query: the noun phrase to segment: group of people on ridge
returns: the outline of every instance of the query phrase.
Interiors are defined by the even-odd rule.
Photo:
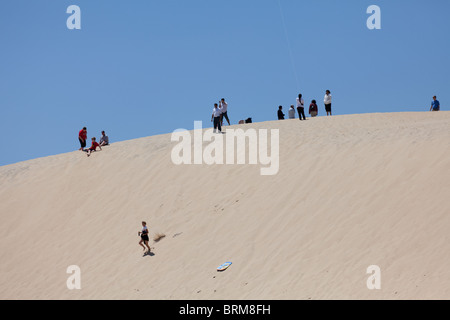
[[[214,124],[214,132],[222,133],[223,119],[225,118],[229,125],[231,125],[227,112],[228,104],[223,97],[219,102],[214,104],[214,108],[212,113],[211,120]],[[79,132],[78,138],[81,146],[79,150],[87,152],[87,156],[90,156],[92,152],[96,151],[97,147],[101,150],[102,145],[103,146],[109,145],[109,139],[103,130],[101,134],[100,142],[97,142],[95,137],[91,138],[92,142],[91,146],[85,151],[87,140],[87,128],[83,127]],[[304,101],[301,92],[296,99],[296,103],[299,120],[306,120],[304,105]],[[332,98],[330,90],[326,90],[326,93],[324,99],[325,110],[328,116],[332,116],[331,105]],[[316,100],[312,100],[309,106],[309,115],[315,118],[318,114],[318,108]],[[433,96],[433,100],[431,104],[430,111],[440,111],[440,104],[435,95]],[[278,120],[285,120],[285,114],[283,113],[282,106],[279,106],[278,113]],[[295,119],[295,112],[294,105],[291,105],[289,111],[289,119]]]
[[[296,103],[299,120],[306,120],[305,112],[304,107],[304,99],[300,93],[296,99]],[[324,99],[325,110],[328,116],[332,116],[331,107],[331,92],[327,89]],[[309,113],[311,117],[316,117],[318,114],[318,108],[316,100],[312,100],[309,106]],[[295,119],[295,112],[294,105],[291,105],[288,112],[289,116],[289,119]],[[282,110],[282,106],[279,106],[277,115],[279,120],[285,120],[285,115]]]
[[[104,146],[109,145],[109,139],[107,135],[106,136],[105,131],[100,132],[102,135],[100,139],[100,143],[96,142],[96,138],[94,137],[91,138],[92,143],[90,147],[86,150],[85,151],[87,140],[87,128],[83,126],[83,129],[79,131],[78,140],[79,138],[80,146],[81,146],[79,150],[86,152],[88,157],[90,156],[92,152],[96,151],[97,147],[101,150],[101,147]]]

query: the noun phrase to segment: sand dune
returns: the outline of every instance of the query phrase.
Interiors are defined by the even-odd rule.
[[[79,151],[0,167],[0,299],[448,299],[450,293],[450,112],[351,115],[314,118],[306,121],[288,120],[248,124],[232,128],[279,129],[279,173],[272,176],[261,176],[259,165],[174,165],[171,160],[171,151],[175,144],[169,134],[115,143],[88,158]],[[151,236],[163,232],[167,237],[152,245],[154,255],[143,257],[137,234],[142,220],[148,221]],[[66,268],[75,264],[81,268],[81,290],[68,290]],[[378,265],[381,271],[381,290],[369,290],[366,285],[369,265]],[[215,268],[226,261],[234,262],[226,271],[219,273]]]

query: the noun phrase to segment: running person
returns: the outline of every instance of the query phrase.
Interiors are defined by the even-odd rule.
[[[148,234],[149,232],[145,221],[142,221],[142,227],[143,225],[142,231],[139,231],[138,234],[141,238],[139,245],[140,245],[143,247],[144,252],[146,249],[145,247],[146,246],[148,250],[147,253],[150,253],[151,250],[148,244],[149,239]],[[145,246],[144,245],[145,243]]]

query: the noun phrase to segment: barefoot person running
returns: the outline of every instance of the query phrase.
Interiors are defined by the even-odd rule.
[[[145,245],[146,246],[148,250],[147,253],[150,253],[150,248],[148,244],[149,239],[148,234],[149,232],[145,221],[142,221],[142,227],[143,225],[142,231],[139,231],[138,234],[141,238],[141,239],[139,243],[143,248],[144,252],[146,250]],[[143,245],[144,242],[145,246]]]

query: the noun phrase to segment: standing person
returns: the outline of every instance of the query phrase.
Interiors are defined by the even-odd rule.
[[[329,114],[330,116],[332,115],[331,108],[331,98],[332,98],[329,90],[326,90],[326,93],[324,99],[325,109],[328,117]]]
[[[439,111],[440,109],[440,105],[439,101],[438,101],[436,96],[433,96],[433,100],[431,104],[430,111]]]
[[[216,129],[218,129],[218,133],[221,133],[222,130],[221,125],[221,117],[222,111],[220,107],[219,107],[217,103],[216,104],[215,102],[214,107],[212,114],[211,121],[214,121],[214,133],[216,133]]]
[[[148,234],[149,232],[145,221],[142,221],[142,231],[139,231],[137,235],[141,237],[141,239],[139,243],[143,248],[144,252],[146,248],[145,247],[146,246],[148,250],[147,253],[149,254],[151,250],[148,244],[149,239]],[[145,246],[144,245],[145,243]]]
[[[104,146],[109,145],[109,139],[107,135],[106,136],[105,131],[103,131],[101,132],[102,136],[99,143],[100,146]]]
[[[87,132],[87,128],[85,127],[83,127],[83,129],[79,131],[79,135],[78,138],[81,146],[79,150],[84,151],[85,146],[86,148]]]
[[[294,105],[291,105],[289,111],[288,110],[289,118],[290,119],[295,119],[295,112]]]
[[[278,120],[284,120],[284,116],[286,115],[282,112],[282,106],[279,106],[279,109],[277,115],[278,113]]]
[[[96,138],[94,137],[90,140],[92,140],[92,144],[90,148],[87,151],[87,156],[89,157],[92,152],[97,150],[96,149],[98,146],[100,149],[101,151],[101,149],[100,145],[96,142]]]
[[[299,116],[299,121],[300,119],[301,121],[303,116],[303,120],[307,120],[306,119],[304,111],[304,101],[302,97],[302,93],[301,95],[300,93],[296,99],[297,103],[297,109]]]
[[[222,111],[221,118],[221,126],[223,126],[223,117],[224,119],[224,116],[228,123],[228,125],[231,125],[227,113],[227,103],[226,103],[224,98],[223,97],[219,103],[219,105]]]
[[[311,116],[312,117],[316,117],[318,113],[318,107],[316,103],[316,100],[312,100],[310,105],[309,108],[309,113]]]

